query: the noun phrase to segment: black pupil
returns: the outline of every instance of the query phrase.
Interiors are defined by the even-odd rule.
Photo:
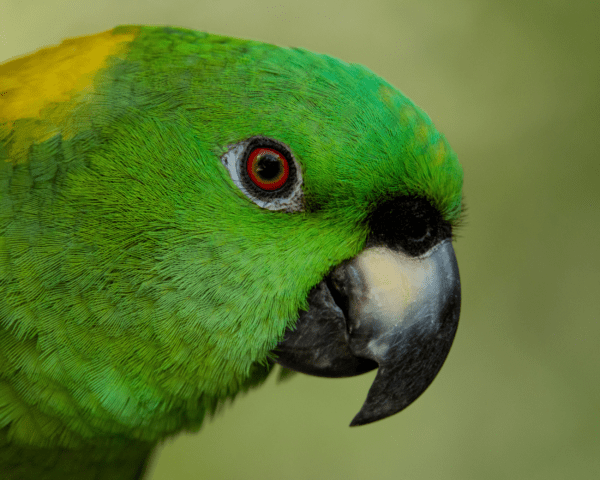
[[[262,179],[271,180],[279,176],[281,172],[282,168],[281,162],[279,160],[276,156],[267,153],[260,157],[257,163],[256,171]]]

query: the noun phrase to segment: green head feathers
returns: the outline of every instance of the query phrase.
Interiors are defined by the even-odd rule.
[[[155,440],[180,429],[196,427],[217,402],[264,378],[269,369],[267,358],[288,327],[293,326],[309,292],[332,267],[360,252],[369,233],[366,219],[379,203],[402,194],[427,198],[447,222],[457,224],[461,211],[462,170],[453,151],[426,114],[396,89],[364,67],[310,52],[181,29],[157,27],[120,27],[109,32],[73,40],[0,66],[0,149],[0,352],[0,428],[9,426],[8,437],[22,443],[74,445],[91,438]],[[256,205],[236,186],[221,159],[231,146],[255,136],[267,136],[288,146],[301,170],[303,202],[299,211],[272,211]]]

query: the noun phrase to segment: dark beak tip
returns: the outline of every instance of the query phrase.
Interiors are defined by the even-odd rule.
[[[366,425],[389,417],[403,410],[413,402],[411,401],[395,402],[391,400],[382,404],[381,402],[373,401],[374,399],[368,397],[358,413],[354,417],[350,424],[350,427]]]
[[[350,424],[349,426],[352,427],[366,425],[370,423],[372,423],[379,419],[371,419],[367,418],[359,412],[353,419]]]
[[[402,411],[407,405],[400,408],[396,408],[390,411],[383,411],[379,409],[374,410],[366,404],[361,409],[355,416],[349,425],[350,427],[366,425],[386,418]]]

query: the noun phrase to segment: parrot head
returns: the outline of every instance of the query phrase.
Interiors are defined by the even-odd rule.
[[[61,96],[42,89],[27,100],[40,106],[30,115],[16,108],[19,92],[8,88],[0,115],[0,138],[5,156],[0,168],[3,202],[12,209],[0,221],[0,285],[6,293],[0,323],[12,335],[5,345],[36,341],[30,347],[42,360],[22,370],[19,381],[35,390],[33,377],[60,388],[61,395],[38,403],[42,415],[57,419],[82,435],[124,433],[147,440],[197,424],[219,402],[265,377],[273,362],[304,373],[328,377],[353,376],[378,368],[377,376],[353,425],[365,424],[397,413],[416,399],[433,380],[447,356],[455,334],[460,310],[460,281],[451,238],[461,216],[463,172],[453,151],[426,114],[402,93],[364,67],[303,50],[167,27],[122,27],[38,53],[35,65],[19,64],[20,70],[44,70],[37,82],[48,82],[50,70],[96,58],[88,52],[98,44],[98,64],[84,74]],[[11,76],[11,61],[0,68],[0,75]],[[70,54],[56,57],[67,46]]]

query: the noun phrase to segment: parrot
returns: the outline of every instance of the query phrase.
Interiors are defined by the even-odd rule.
[[[204,419],[241,393],[260,385],[274,369],[332,378],[349,377],[378,369],[366,399],[350,426],[363,425],[389,417],[410,405],[433,381],[449,353],[460,317],[461,287],[453,241],[464,216],[462,167],[444,135],[435,128],[430,117],[395,87],[365,67],[309,51],[170,26],[123,25],[104,32],[70,39],[0,64],[0,476],[5,479],[142,479],[156,444],[181,431],[199,431]]]

